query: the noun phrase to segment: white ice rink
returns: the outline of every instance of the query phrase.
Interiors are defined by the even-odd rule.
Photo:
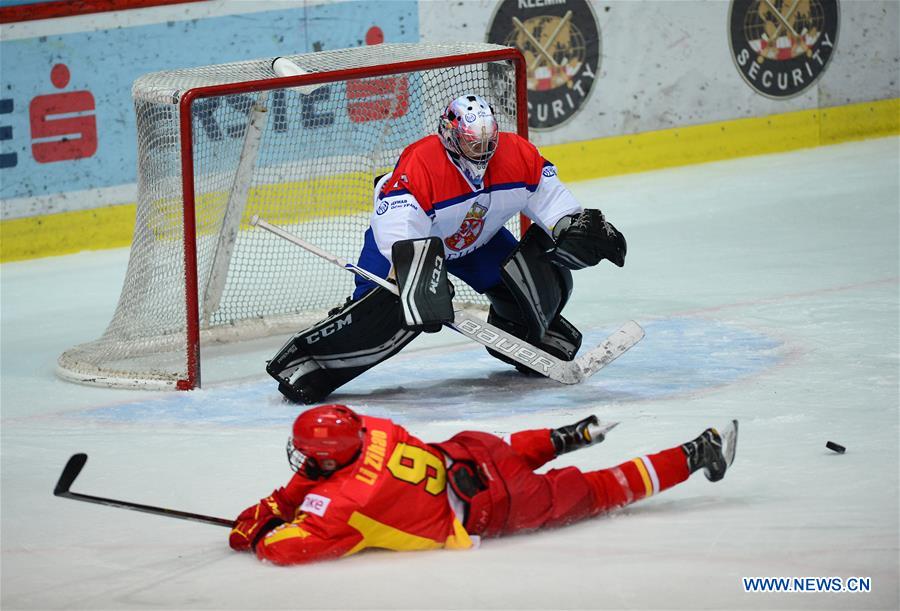
[[[205,369],[206,388],[189,393],[106,390],[68,384],[53,377],[56,358],[65,348],[100,336],[116,304],[128,251],[92,252],[2,266],[2,609],[35,609],[515,608],[520,609],[607,608],[898,608],[898,536],[900,291],[900,139],[890,138],[575,184],[571,186],[585,206],[600,207],[628,238],[629,255],[623,270],[608,264],[575,273],[575,291],[565,316],[586,332],[586,347],[629,318],[645,326],[646,340],[588,382],[575,388],[523,377],[447,331],[422,339],[333,396],[372,414],[391,417],[424,439],[437,442],[464,428],[501,432],[569,423],[590,413],[622,423],[601,446],[564,456],[557,463],[597,469],[689,440],[708,426],[739,418],[742,432],[735,465],[724,481],[711,485],[702,476],[614,514],[557,530],[487,541],[475,552],[368,552],[342,561],[280,569],[229,549],[224,528],[56,498],[50,492],[70,454],[84,451],[91,457],[73,491],[229,518],[290,478],[283,447],[297,407],[284,403],[262,368],[283,338],[260,342]],[[741,577],[833,577],[871,577],[869,593],[744,593]],[[847,446],[844,456],[825,450],[828,439]]]

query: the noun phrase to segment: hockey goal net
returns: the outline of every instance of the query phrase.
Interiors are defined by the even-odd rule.
[[[138,201],[135,230],[125,280],[114,316],[100,339],[73,347],[58,358],[58,373],[67,380],[105,386],[190,389],[200,385],[200,346],[209,342],[225,342],[293,332],[319,319],[353,292],[353,276],[264,231],[252,229],[248,220],[256,214],[349,261],[357,258],[372,211],[373,178],[391,169],[403,147],[435,131],[439,114],[450,99],[466,92],[480,93],[493,104],[501,129],[527,135],[524,62],[517,50],[492,44],[457,44],[389,44],[288,56],[302,71],[299,75],[278,78],[272,68],[273,58],[154,73],[138,78],[133,87],[138,143]],[[457,300],[485,303],[482,297],[461,286]]]

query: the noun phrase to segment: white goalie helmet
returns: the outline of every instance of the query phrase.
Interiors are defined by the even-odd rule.
[[[496,150],[499,137],[499,129],[490,104],[480,96],[472,94],[466,94],[451,101],[442,114],[438,126],[438,134],[451,157],[473,185],[480,186],[483,180],[490,160]]]

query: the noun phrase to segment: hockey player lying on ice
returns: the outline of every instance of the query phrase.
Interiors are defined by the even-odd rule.
[[[438,132],[413,143],[402,152],[393,171],[376,181],[371,219],[357,265],[383,278],[396,278],[402,299],[360,277],[352,297],[344,306],[331,311],[329,317],[294,336],[269,363],[266,370],[279,382],[279,390],[291,400],[311,405],[370,368],[397,353],[422,331],[434,332],[453,319],[452,288],[447,278],[448,272],[489,298],[488,322],[566,361],[573,360],[581,344],[581,333],[560,314],[573,288],[571,271],[595,265],[605,258],[622,268],[627,246],[623,235],[596,209],[583,209],[557,177],[556,168],[526,140],[513,133],[500,132],[489,102],[476,95],[464,95],[452,101],[438,120]],[[521,212],[535,222],[519,243],[503,224]],[[493,356],[516,364],[493,351]]]
[[[571,523],[636,501],[676,485],[701,468],[711,482],[722,479],[733,460],[737,434],[736,420],[720,433],[710,427],[693,441],[607,469],[585,472],[573,467],[551,470],[542,476],[532,472],[559,455],[600,442],[611,427],[602,425],[592,416],[572,425],[554,429],[527,430],[512,434],[507,441],[486,433],[465,431],[441,443],[427,444],[389,420],[362,416],[343,405],[328,405],[307,410],[296,419],[287,448],[289,461],[295,474],[287,485],[240,513],[230,536],[230,546],[238,551],[254,550],[259,559],[279,564],[296,564],[348,556],[369,547],[397,550],[466,549],[481,537],[492,537]]]

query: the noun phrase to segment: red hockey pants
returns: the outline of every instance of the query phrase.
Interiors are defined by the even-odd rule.
[[[465,526],[469,533],[488,537],[567,524],[625,505],[666,489],[687,479],[689,475],[686,457],[680,446],[651,455],[639,457],[611,468],[588,472],[572,467],[551,470],[545,474],[534,474],[534,470],[556,457],[548,428],[514,433],[509,444],[494,435],[478,432],[462,432],[438,446],[453,459],[472,462],[486,489],[473,496]]]

